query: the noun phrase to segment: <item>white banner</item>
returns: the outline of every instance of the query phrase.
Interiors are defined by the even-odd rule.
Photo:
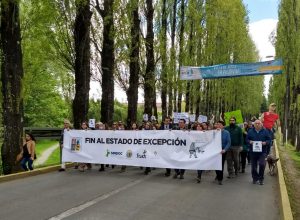
[[[71,130],[64,133],[64,142],[62,162],[79,162],[124,165],[165,168],[173,168],[197,170],[221,170],[222,167],[221,162],[222,158],[221,153],[221,131],[216,130],[201,132],[203,131],[159,130],[161,131],[153,130],[132,131],[92,130]]]

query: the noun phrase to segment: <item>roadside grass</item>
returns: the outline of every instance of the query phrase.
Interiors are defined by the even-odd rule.
[[[41,156],[43,152],[49,148],[50,147],[54,145],[58,145],[58,141],[56,140],[39,140],[37,143],[36,152],[37,150],[37,157]],[[36,168],[41,167],[45,167],[53,165],[56,165],[60,163],[60,151],[59,146],[57,149],[52,152],[52,153],[46,161],[46,162],[37,166],[36,167]]]
[[[49,157],[45,163],[43,165],[44,167],[47,166],[55,165],[60,164],[60,148],[57,148]]]
[[[39,158],[45,150],[46,150],[50,147],[59,143],[58,142],[57,140],[53,140],[41,139],[43,140],[38,140],[36,144],[36,150],[37,158]]]
[[[286,144],[282,145],[278,137],[277,141],[278,145],[278,148],[280,152],[280,157],[283,169],[284,176],[290,201],[292,211],[294,219],[299,219],[300,217],[300,152],[297,152],[295,147],[294,146],[290,144]]]

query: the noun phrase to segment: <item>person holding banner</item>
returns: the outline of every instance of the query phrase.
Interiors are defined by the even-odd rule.
[[[60,159],[61,167],[58,171],[60,172],[65,171],[66,168],[65,163],[62,162],[62,154],[63,142],[64,134],[65,132],[70,130],[71,129],[70,127],[71,125],[69,120],[65,119],[64,122],[64,127],[61,133],[60,142],[59,140],[60,148]]]
[[[79,167],[79,171],[84,172],[85,170],[86,169],[91,170],[92,166],[91,163],[80,163]],[[81,129],[84,130],[90,130],[86,121],[83,121],[81,124]]]
[[[243,143],[243,134],[242,129],[238,126],[236,124],[236,118],[232,116],[229,121],[230,125],[225,128],[230,134],[231,142],[231,146],[227,152],[227,157],[226,155],[228,174],[229,174],[228,178],[234,178],[234,172],[236,177],[238,174],[240,163],[239,158],[239,154],[242,149]]]
[[[218,180],[218,184],[221,185],[222,185],[223,175],[225,159],[226,159],[226,153],[228,149],[229,149],[231,145],[231,141],[230,134],[227,130],[224,129],[225,123],[224,121],[218,121],[216,124],[217,129],[220,129],[222,133],[221,132],[222,148],[222,152],[221,150],[222,158],[222,170],[216,170],[216,175],[217,175],[216,179]]]
[[[164,120],[163,124],[161,125],[160,130],[172,130],[172,124],[170,122],[170,118],[168,115]],[[166,173],[164,174],[167,178],[168,177],[171,175],[171,170],[170,168],[166,168]]]
[[[270,145],[271,141],[271,137],[269,136],[269,132],[264,128],[263,127],[262,123],[259,119],[254,122],[254,128],[250,129],[248,132],[246,139],[247,143],[250,147],[251,169],[253,184],[255,184],[259,183],[260,185],[264,185],[264,174],[266,162],[265,157],[266,159],[268,147]],[[259,170],[257,173],[257,164],[259,166]]]
[[[175,169],[175,173],[173,177],[175,179],[177,179],[178,175],[180,176],[180,179],[184,179],[184,177],[185,169]],[[178,130],[186,131],[184,130],[186,130],[185,123],[186,123],[185,119],[180,119],[179,122],[179,126]]]

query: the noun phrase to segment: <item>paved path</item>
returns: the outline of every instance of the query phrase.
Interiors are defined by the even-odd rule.
[[[34,165],[37,166],[45,163],[50,156],[59,146],[60,145],[56,144],[50,147],[42,153],[42,155],[34,161]]]
[[[113,169],[109,168],[104,172],[98,172],[98,166],[94,166],[93,170],[82,173],[72,168],[64,172],[55,172],[0,184],[0,220],[41,219],[58,219],[133,220],[168,220],[214,220],[218,219],[227,220],[280,220],[277,197],[279,197],[277,179],[266,174],[265,185],[261,186],[252,184],[249,172],[250,166],[248,166],[245,174],[241,174],[237,178],[224,180],[224,185],[220,186],[213,181],[215,176],[214,172],[204,173],[200,185],[195,182],[196,171],[187,171],[184,180],[163,177],[164,169],[154,170],[146,177],[138,167],[129,167],[125,173],[120,173],[120,167]]]

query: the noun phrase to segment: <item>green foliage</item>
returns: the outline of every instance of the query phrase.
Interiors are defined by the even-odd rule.
[[[283,70],[284,74],[279,76],[274,76],[273,80],[270,83],[270,91],[269,102],[273,102],[278,103],[277,108],[279,114],[280,114],[284,129],[288,129],[290,136],[288,137],[292,144],[294,144],[296,137],[300,140],[300,71],[300,19],[300,6],[299,1],[289,0],[282,0],[279,9],[279,19],[277,31],[276,46],[276,56],[283,59]],[[298,141],[298,146],[296,146],[297,150],[300,150],[300,141]]]
[[[63,119],[66,118],[70,118],[70,104],[61,91],[65,91],[64,82],[69,77],[66,69],[61,65],[59,63],[56,57],[56,51],[50,39],[52,30],[55,29],[54,25],[57,18],[57,11],[54,4],[50,2],[37,0],[30,1],[21,1],[21,7],[22,43],[24,58],[23,57],[24,72],[23,89],[24,105],[24,126],[47,127],[55,127],[60,126]]]

